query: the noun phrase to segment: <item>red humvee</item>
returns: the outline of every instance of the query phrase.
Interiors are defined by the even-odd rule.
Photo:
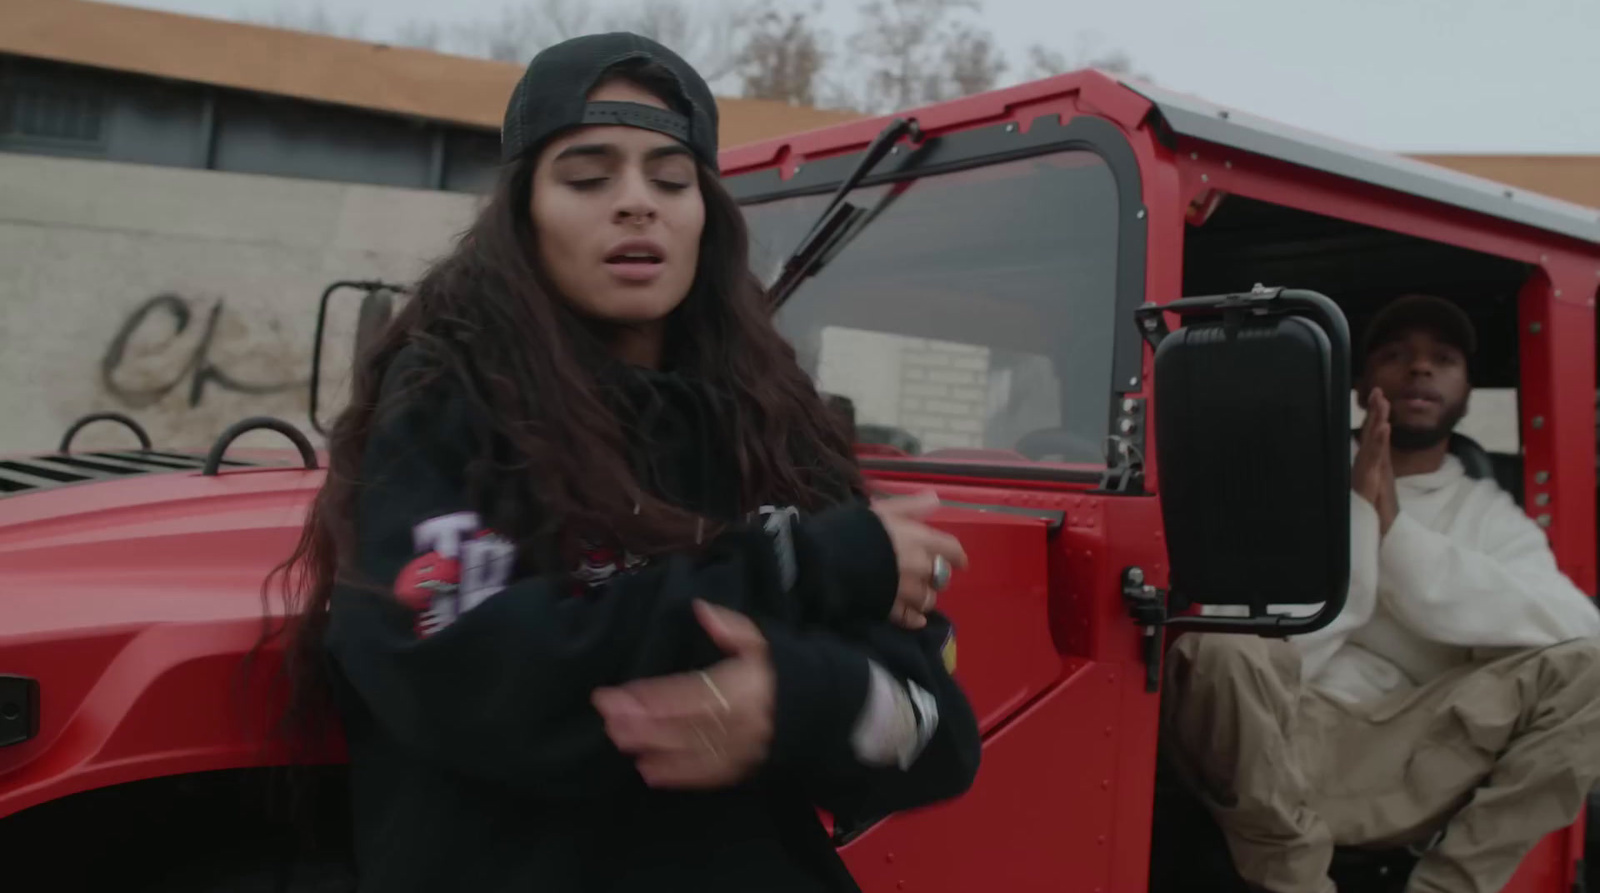
[[[1600,212],[1312,136],[1173,93],[1086,72],[723,153],[724,173],[752,222],[756,271],[771,278],[780,324],[819,383],[854,418],[863,462],[883,492],[934,486],[948,501],[937,522],[963,537],[974,563],[941,601],[961,629],[957,672],[979,713],[987,752],[974,789],[961,800],[834,833],[864,890],[1229,890],[1237,885],[1215,827],[1163,777],[1156,743],[1160,654],[1167,633],[1208,628],[1282,635],[1328,622],[1341,607],[1348,571],[1349,341],[1382,301],[1406,290],[1446,295],[1473,315],[1484,343],[1473,372],[1479,391],[1455,447],[1474,474],[1495,477],[1547,530],[1564,571],[1591,593],[1595,586],[1595,297],[1600,278]],[[276,646],[247,661],[263,630],[262,578],[289,553],[320,477],[314,452],[226,454],[228,431],[208,456],[155,449],[52,453],[0,461],[0,849],[17,849],[0,874],[42,872],[55,888],[108,869],[124,889],[239,889],[278,878],[303,891],[343,877],[338,753],[326,753],[309,812],[322,820],[321,846],[299,847],[270,776],[289,759],[267,733],[275,706]],[[1509,889],[1555,893],[1582,883],[1583,831],[1578,826],[1543,841]],[[1354,889],[1403,884],[1406,853],[1341,853],[1335,871]],[[1266,615],[1267,603],[1321,605],[1308,619]],[[1198,605],[1234,605],[1241,617],[1197,617]],[[359,283],[375,302],[388,294],[380,283]]]

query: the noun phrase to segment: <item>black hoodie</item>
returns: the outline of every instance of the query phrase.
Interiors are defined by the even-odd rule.
[[[886,623],[898,579],[894,554],[884,529],[867,507],[852,501],[783,526],[736,519],[737,489],[715,421],[720,411],[715,392],[680,375],[632,371],[624,375],[640,481],[661,497],[734,524],[700,550],[643,563],[596,550],[578,567],[535,574],[509,543],[482,525],[490,510],[465,478],[488,435],[464,384],[442,374],[420,391],[406,384],[429,363],[409,347],[390,364],[360,475],[356,556],[340,577],[377,584],[337,586],[326,641],[340,680],[340,702],[350,754],[357,855],[362,891],[854,891],[813,806],[851,822],[956,796],[971,784],[981,751],[975,719],[941,658],[954,631],[937,613],[916,633]],[[775,728],[768,763],[749,781],[715,793],[651,790],[609,740],[589,699],[594,688],[708,666],[721,658],[692,616],[692,600],[704,599],[751,615],[768,639],[776,680]],[[933,695],[940,717],[933,736],[909,769],[865,767],[855,760],[847,739],[866,701],[870,660]]]

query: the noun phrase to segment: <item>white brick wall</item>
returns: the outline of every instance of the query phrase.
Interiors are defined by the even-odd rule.
[[[823,332],[818,377],[822,390],[847,395],[855,402],[858,423],[896,426],[917,437],[926,449],[981,447],[987,411],[989,352],[986,347],[830,327]]]

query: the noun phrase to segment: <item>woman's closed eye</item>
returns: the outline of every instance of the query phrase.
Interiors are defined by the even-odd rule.
[[[603,176],[573,179],[566,180],[568,186],[579,191],[593,191],[601,188],[612,179]],[[694,184],[678,180],[657,178],[653,178],[650,182],[658,188],[670,193],[677,193],[688,189]]]

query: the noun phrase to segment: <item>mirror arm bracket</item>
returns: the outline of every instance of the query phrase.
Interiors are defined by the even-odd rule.
[[[1258,283],[1248,292],[1227,294],[1211,297],[1182,299],[1163,306],[1147,301],[1134,312],[1141,336],[1154,351],[1170,333],[1165,313],[1219,316],[1231,327],[1236,326],[1245,318],[1265,311],[1282,298],[1286,289],[1279,287],[1268,287]]]
[[[1159,348],[1162,342],[1170,333],[1170,329],[1166,321],[1164,313],[1159,305],[1147,302],[1142,305],[1135,313],[1136,319],[1141,336],[1153,351]]]
[[[1142,655],[1146,670],[1145,679],[1145,691],[1152,694],[1159,691],[1164,638],[1162,631],[1167,622],[1167,593],[1146,582],[1146,575],[1142,568],[1135,566],[1124,569],[1122,576],[1122,592],[1124,603],[1136,625],[1142,629]]]
[[[1159,692],[1166,629],[1211,633],[1249,634],[1269,638],[1281,638],[1313,632],[1327,625],[1342,611],[1344,599],[1339,598],[1325,605],[1313,616],[1300,618],[1279,614],[1261,614],[1249,617],[1173,614],[1187,609],[1189,601],[1180,594],[1149,585],[1143,568],[1131,565],[1122,572],[1122,598],[1131,618],[1142,631],[1142,657],[1146,669],[1145,692]]]

